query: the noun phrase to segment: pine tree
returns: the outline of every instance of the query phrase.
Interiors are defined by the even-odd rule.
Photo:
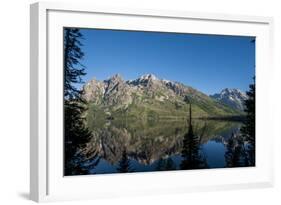
[[[130,161],[127,154],[126,148],[124,148],[122,154],[121,161],[120,159],[119,164],[117,170],[117,171],[121,173],[126,173],[134,171],[131,168]]]
[[[64,95],[65,99],[69,99],[70,100],[75,99],[79,99],[80,97],[80,90],[75,87],[75,84],[79,83],[83,83],[82,78],[82,76],[86,75],[84,66],[79,62],[84,58],[84,54],[80,47],[84,45],[80,42],[83,37],[79,29],[75,28],[66,28],[64,31],[64,86]]]
[[[160,159],[159,159],[156,165],[155,170],[158,171],[162,171],[175,170],[176,168],[176,166],[174,162],[171,158],[167,158],[167,159],[162,158]]]
[[[165,159],[161,158],[162,159],[159,159],[156,165],[155,170],[158,171],[164,171],[165,169]]]
[[[81,97],[81,91],[74,85],[82,82],[82,76],[86,75],[84,66],[80,64],[81,59],[83,58],[84,54],[81,49],[82,44],[80,40],[82,39],[82,35],[78,29],[74,28],[66,28],[64,31],[64,125],[65,155],[65,175],[86,174],[87,170],[82,169],[81,163],[82,159],[80,155],[78,157],[77,151],[83,149],[91,136],[90,132],[85,125],[85,119],[82,117],[86,109],[86,105]]]
[[[176,168],[176,166],[174,162],[171,158],[169,158],[164,161],[166,161],[165,165],[166,163],[165,167],[165,170],[175,170]]]
[[[250,166],[254,166],[255,164],[255,82],[249,86],[250,89],[246,93],[248,97],[246,101],[245,99],[245,107],[246,119],[241,129],[241,133],[247,143],[249,144],[247,148],[249,163]]]
[[[189,101],[190,106],[189,109],[189,127],[188,131],[185,135],[183,140],[182,157],[183,159],[180,166],[181,166],[181,169],[193,169],[206,168],[207,166],[206,162],[204,161],[200,155],[200,145],[199,138],[195,135],[193,131],[192,120],[192,111],[191,102]]]
[[[227,143],[225,155],[226,167],[239,167],[244,166],[244,164],[243,156],[244,158],[242,146],[243,148],[243,143],[239,138],[239,136],[235,136],[235,135],[233,132]]]

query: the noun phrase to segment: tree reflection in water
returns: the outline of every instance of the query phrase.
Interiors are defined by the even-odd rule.
[[[241,122],[236,122],[224,120],[213,120],[193,119],[191,111],[187,119],[175,120],[160,120],[152,124],[145,121],[140,121],[128,120],[127,123],[119,119],[112,120],[108,123],[95,125],[91,127],[91,132],[92,136],[85,148],[81,152],[82,166],[82,170],[77,170],[76,173],[81,174],[93,174],[137,172],[152,171],[161,171],[191,169],[216,168],[247,166],[247,155],[244,157],[244,150],[247,149],[247,141],[238,138],[240,135],[239,130],[241,126]],[[87,165],[90,165],[90,158],[93,162],[99,158],[101,159],[97,165],[88,171]],[[189,109],[194,109],[192,104]],[[88,162],[84,162],[86,157]],[[240,154],[239,161],[237,159]]]
[[[228,141],[227,142],[225,155],[226,167],[244,167],[249,166],[249,162],[246,149],[245,146],[245,144],[241,135],[232,133],[232,134]]]
[[[128,157],[127,152],[125,146],[123,149],[122,156],[118,164],[117,171],[121,173],[124,173],[133,172],[133,168],[132,170],[130,160]]]
[[[156,167],[156,169],[154,170],[159,171],[164,171],[175,170],[176,168],[176,166],[174,162],[171,158],[160,158],[162,159],[158,160]]]
[[[200,148],[200,141],[199,136],[194,134],[193,130],[192,121],[192,111],[191,102],[189,102],[190,106],[189,113],[189,125],[188,132],[184,135],[183,142],[182,152],[181,154],[183,159],[180,165],[181,169],[197,169],[208,168],[207,163],[205,158],[204,158]]]

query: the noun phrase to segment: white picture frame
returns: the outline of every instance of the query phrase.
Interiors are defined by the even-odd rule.
[[[31,55],[30,62],[31,69],[30,74],[31,79],[30,86],[30,116],[31,120],[30,135],[30,199],[38,202],[45,201],[79,199],[150,194],[229,189],[240,188],[265,187],[273,186],[273,134],[270,128],[273,111],[263,109],[263,107],[271,108],[271,79],[273,75],[272,60],[273,30],[273,19],[269,17],[248,16],[180,11],[166,11],[117,8],[99,8],[91,4],[53,3],[42,2],[31,5],[30,25],[30,51]],[[256,156],[257,160],[256,167],[248,168],[233,168],[202,170],[174,171],[147,173],[135,173],[116,175],[82,176],[64,177],[62,170],[63,143],[62,138],[62,44],[62,29],[66,26],[75,27],[120,29],[135,30],[212,34],[256,36],[256,81],[257,87],[256,116],[257,149]]]

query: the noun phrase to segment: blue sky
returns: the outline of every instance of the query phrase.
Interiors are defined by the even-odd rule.
[[[117,73],[121,74],[125,80],[135,79],[144,74],[151,73],[162,79],[166,79],[180,82],[193,87],[207,94],[212,94],[220,91],[225,88],[237,88],[243,91],[246,91],[255,73],[255,44],[250,42],[255,38],[251,37],[227,36],[210,35],[188,34],[165,33],[153,32],[141,32],[109,30],[85,29],[81,29],[84,39],[82,40],[85,56],[81,63],[86,67],[87,75],[82,79],[86,82],[94,77],[99,80],[104,80]]]

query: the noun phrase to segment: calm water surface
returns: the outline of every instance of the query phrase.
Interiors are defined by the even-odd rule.
[[[184,142],[184,137],[187,136],[189,124],[185,121],[173,121],[169,120],[153,122],[148,122],[132,121],[128,120],[124,121],[113,121],[115,120],[99,125],[94,125],[90,126],[93,136],[88,144],[85,152],[91,157],[91,153],[98,153],[99,161],[97,165],[89,170],[91,174],[96,174],[115,173],[120,172],[120,166],[127,166],[129,172],[142,172],[151,171],[174,170],[179,170],[184,169],[182,165],[185,159],[183,156]],[[228,142],[230,138],[239,134],[241,123],[228,121],[202,120],[194,120],[192,121],[194,135],[196,135],[198,142],[197,150],[198,154],[196,159],[200,158],[200,168],[219,168],[228,167],[226,155]]]

